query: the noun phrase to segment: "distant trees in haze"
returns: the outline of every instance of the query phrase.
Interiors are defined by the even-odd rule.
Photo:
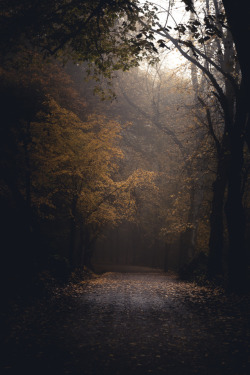
[[[139,226],[139,233],[148,238],[148,242],[155,242],[155,251],[153,247],[150,253],[160,251],[161,263],[157,266],[164,267],[164,256],[166,260],[166,267],[177,269],[182,266],[195,255],[197,246],[198,225],[201,220],[200,210],[203,202],[204,186],[207,176],[205,158],[211,147],[207,143],[207,130],[203,128],[195,114],[195,107],[192,100],[193,92],[188,82],[157,67],[152,67],[147,71],[138,69],[121,75],[115,83],[117,100],[107,107],[108,114],[119,115],[120,119],[131,121],[133,125],[127,128],[122,141],[124,153],[130,153],[123,167],[125,171],[138,165],[146,165],[157,174],[156,183],[158,191],[136,192],[139,205],[137,211],[137,226]],[[193,135],[193,127],[200,127],[200,138]],[[142,195],[146,198],[140,202]],[[144,252],[148,251],[145,244]],[[117,232],[113,236],[117,238]],[[119,249],[119,241],[116,248]],[[123,234],[124,229],[120,228]]]

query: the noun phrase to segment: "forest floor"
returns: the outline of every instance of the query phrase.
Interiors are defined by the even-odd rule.
[[[84,375],[161,375],[185,375],[189,374],[210,375],[248,375],[250,371],[250,298],[245,296],[227,295],[220,289],[215,290],[180,281],[173,275],[161,273],[108,273],[94,277],[90,280],[55,289],[49,298],[21,307],[17,303],[13,303],[9,312],[5,317],[6,321],[4,328],[5,345],[1,352],[3,356],[3,374]]]

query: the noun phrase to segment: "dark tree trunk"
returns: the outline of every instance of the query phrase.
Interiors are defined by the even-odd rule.
[[[218,155],[218,159],[217,170],[216,178],[213,184],[213,195],[211,211],[210,216],[210,230],[209,247],[208,270],[208,275],[210,279],[223,275],[223,265],[222,258],[223,254],[224,236],[224,226],[223,222],[224,210],[224,203],[225,191],[227,183],[227,179],[228,161],[224,158],[227,156],[223,153],[222,155]]]
[[[189,192],[190,198],[190,202],[188,216],[188,224],[190,224],[190,227],[187,227],[185,231],[180,235],[180,246],[179,267],[181,267],[188,262],[193,258],[195,251],[196,240],[197,224],[196,222],[198,214],[199,209],[197,209],[197,203],[199,206],[199,202],[197,202],[196,185],[192,185]]]
[[[249,119],[250,103],[250,75],[248,49],[245,47],[248,45],[250,36],[249,20],[250,12],[250,3],[243,0],[235,1],[227,0],[223,0],[224,6],[236,49],[242,75],[240,89],[237,95],[237,101],[235,119],[234,123],[230,131],[230,148],[231,154],[228,178],[228,192],[226,205],[225,209],[229,239],[228,265],[229,269],[229,288],[234,289],[241,290],[245,288],[247,271],[247,262],[245,238],[246,219],[242,201],[242,170],[244,159],[243,155],[244,141],[246,141],[250,150],[250,123]]]
[[[85,247],[84,256],[84,264],[82,264],[88,268],[88,269],[93,270],[92,259],[93,253],[91,248],[87,247],[86,249]]]
[[[228,21],[235,45],[240,66],[242,74],[242,79],[246,88],[247,92],[245,93],[249,94],[250,90],[250,80],[249,57],[249,51],[247,47],[249,43],[250,37],[249,18],[250,20],[250,2],[243,0],[234,1],[230,0],[222,0],[225,10]],[[249,100],[249,95],[247,95],[247,100]]]
[[[79,263],[81,266],[82,268],[84,265],[84,256],[85,252],[84,243],[84,233],[83,226],[81,226],[80,231],[80,236],[79,247],[78,254],[80,262]]]
[[[70,221],[70,237],[69,254],[69,262],[71,266],[74,266],[75,261],[74,257],[75,251],[76,233],[76,226],[75,219],[73,216]]]
[[[194,248],[192,242],[193,232],[192,228],[187,228],[180,236],[180,242],[179,261],[179,268],[188,263],[191,259],[190,254],[193,252]]]
[[[30,157],[29,150],[28,148],[31,143],[31,139],[30,128],[31,124],[30,121],[27,121],[24,138],[24,143],[23,141],[24,147],[25,168],[25,192],[26,210],[27,224],[28,232],[32,232],[32,212],[31,193],[31,172]]]
[[[170,244],[166,245],[168,244],[165,244],[164,259],[164,272],[168,272],[169,270],[169,258]]]
[[[71,210],[70,227],[69,246],[69,261],[70,265],[74,267],[75,265],[75,255],[76,235],[77,228],[76,221],[76,217],[77,203],[78,197],[76,196],[74,196],[71,203]]]
[[[24,230],[23,237],[24,241],[21,246],[24,250],[22,252],[25,264],[25,268],[27,269],[29,274],[35,272],[37,267],[39,266],[38,262],[39,263],[42,252],[39,252],[39,248],[41,244],[39,237],[38,221],[32,206],[32,166],[30,150],[29,148],[32,143],[31,128],[31,120],[27,120],[23,139],[25,170],[24,183],[25,181],[25,208],[22,214],[23,219],[24,223]]]
[[[80,260],[79,264],[81,264],[81,267],[86,267],[89,269],[93,270],[93,266],[91,260],[92,260],[93,252],[93,244],[95,240],[94,237],[91,241],[90,233],[88,228],[83,226],[81,230],[80,239]]]
[[[228,186],[228,194],[225,209],[229,238],[229,251],[228,255],[229,277],[229,285],[230,289],[234,289],[241,290],[245,288],[246,280],[247,262],[245,238],[245,227],[246,229],[245,213],[242,202],[242,176],[243,154],[244,141],[238,126],[232,133],[231,138],[231,155]]]
[[[248,104],[249,100],[247,94],[250,88],[246,85],[246,81],[242,77],[242,80],[240,88],[236,98],[236,108],[235,119],[232,125],[229,129],[230,145],[230,159],[228,175],[228,191],[225,209],[227,220],[227,224],[229,240],[228,259],[229,281],[229,288],[240,290],[245,288],[247,272],[247,262],[245,237],[246,225],[245,212],[242,201],[243,191],[243,174],[244,154],[243,154],[246,137],[247,126],[249,125],[249,108]]]

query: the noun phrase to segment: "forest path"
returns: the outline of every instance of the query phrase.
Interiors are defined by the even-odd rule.
[[[46,306],[45,310],[31,318],[29,313],[22,328],[19,328],[19,337],[11,354],[8,353],[5,374],[31,373],[35,374],[110,375],[144,375],[148,374],[181,375],[194,374],[205,375],[249,375],[250,359],[249,300],[241,297],[227,297],[221,292],[179,281],[173,276],[160,273],[108,273],[84,283],[68,295],[66,299],[55,298],[53,306]]]

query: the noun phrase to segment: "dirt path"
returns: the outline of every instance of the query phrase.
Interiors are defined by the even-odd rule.
[[[248,375],[250,371],[250,339],[249,321],[250,317],[249,302],[246,298],[234,297],[227,297],[218,291],[214,292],[208,289],[177,281],[175,277],[159,273],[145,274],[129,273],[125,274],[108,273],[81,286],[65,299],[55,298],[53,303],[31,317],[30,311],[23,320],[23,327],[19,327],[15,338],[7,340],[8,353],[5,357],[5,374],[31,373],[35,374],[118,375],[139,375],[144,374],[185,375],[189,374],[210,375]]]

